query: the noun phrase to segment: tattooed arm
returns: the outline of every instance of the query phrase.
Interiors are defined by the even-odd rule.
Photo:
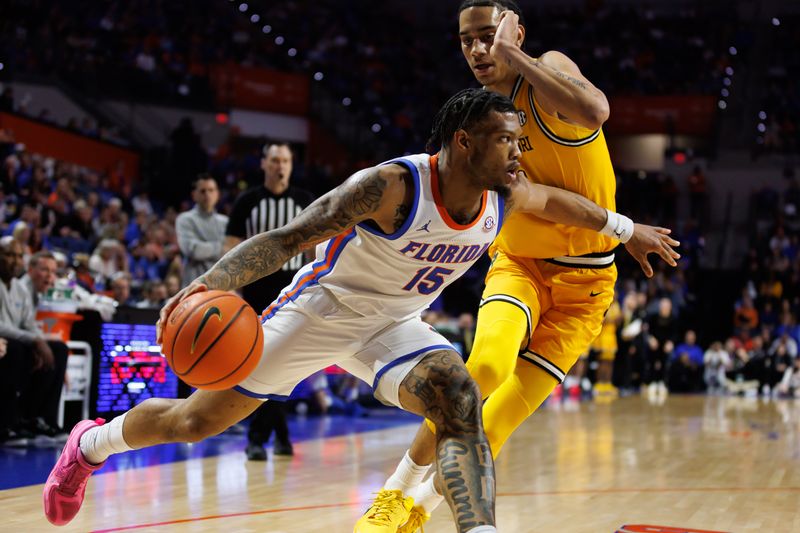
[[[291,257],[354,226],[358,223],[374,217],[382,209],[385,191],[389,182],[383,168],[374,168],[357,173],[340,186],[318,199],[285,226],[256,235],[242,242],[228,252],[205,274],[198,279],[210,289],[233,290],[248,284],[276,271]]]
[[[505,11],[501,17],[490,53],[494,57],[505,62],[521,73],[534,87],[538,103],[550,114],[593,130],[600,128],[609,116],[609,105],[606,96],[583,76],[576,64],[561,52],[549,51],[538,58],[531,58],[517,44],[519,32],[517,15],[510,11]]]
[[[161,310],[158,331],[159,343],[161,336],[161,325],[180,301],[193,293],[209,289],[226,290],[237,289],[276,271],[291,257],[349,229],[361,222],[371,220],[382,229],[394,229],[407,195],[407,170],[394,164],[364,170],[353,175],[341,185],[312,203],[295,218],[283,227],[256,235],[242,242],[229,251],[208,271],[169,300]]]

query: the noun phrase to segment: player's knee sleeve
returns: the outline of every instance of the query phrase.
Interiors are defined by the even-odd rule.
[[[503,383],[513,372],[520,348],[526,341],[528,334],[528,322],[526,314],[519,307],[503,302],[492,302],[483,306],[479,312],[478,323],[474,345],[467,363],[467,369],[478,384],[483,398],[487,397]]]
[[[522,390],[522,395],[526,406],[530,414],[540,407],[543,402],[551,393],[560,382],[543,369],[523,361],[515,370],[515,374]]]
[[[483,409],[483,419],[484,429],[492,451],[493,457],[497,457],[504,444],[517,427],[529,416],[530,412],[524,400],[523,392],[516,376],[512,376],[508,379],[485,401]]]
[[[483,413],[483,420],[484,428],[492,450],[493,456],[497,457],[503,445],[515,430],[540,406],[553,390],[558,383],[554,378],[538,367],[522,362],[515,370],[513,376],[506,380],[489,398],[484,404]]]

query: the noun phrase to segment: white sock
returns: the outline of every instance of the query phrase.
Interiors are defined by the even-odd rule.
[[[475,528],[473,528],[467,531],[467,533],[496,533],[497,531],[495,527],[493,526],[487,525],[483,525]]]
[[[414,505],[422,507],[426,514],[432,514],[435,509],[444,501],[444,497],[438,493],[434,485],[434,479],[435,475],[432,475],[420,485],[413,495],[414,499]]]
[[[430,465],[419,466],[410,457],[407,451],[395,471],[386,482],[383,488],[387,490],[401,490],[405,496],[422,481],[422,479],[430,467]]]
[[[91,464],[99,464],[106,460],[110,455],[132,450],[132,448],[125,441],[123,437],[122,430],[126,413],[120,416],[115,418],[108,423],[98,427],[91,428],[82,435],[80,441],[80,448],[83,455],[87,462]]]

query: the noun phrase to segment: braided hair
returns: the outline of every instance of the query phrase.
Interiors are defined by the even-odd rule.
[[[501,113],[517,112],[512,101],[507,97],[493,91],[481,89],[472,88],[462,90],[450,98],[437,113],[434,118],[431,134],[427,144],[428,151],[435,151],[442,147],[447,147],[454,134],[459,130],[470,131],[493,111]]]

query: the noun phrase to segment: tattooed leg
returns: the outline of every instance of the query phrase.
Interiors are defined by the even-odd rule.
[[[426,417],[436,425],[437,474],[442,492],[452,510],[459,533],[465,532],[480,525],[494,525],[495,482],[493,462],[488,442],[483,431],[481,416],[481,400],[478,387],[469,375],[460,356],[452,351],[436,351],[425,357],[405,378],[400,388],[400,402],[404,409]]]

